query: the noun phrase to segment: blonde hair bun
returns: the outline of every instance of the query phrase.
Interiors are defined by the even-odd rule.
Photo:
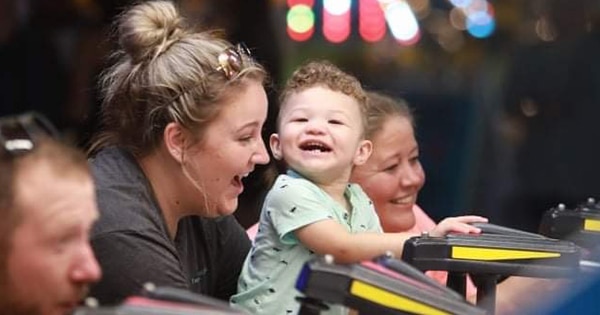
[[[184,31],[183,17],[179,13],[174,4],[170,1],[151,1],[139,4],[122,14],[118,20],[119,42],[121,46],[132,59],[136,63],[141,62],[149,58],[153,59],[165,51],[175,42],[180,39]]]

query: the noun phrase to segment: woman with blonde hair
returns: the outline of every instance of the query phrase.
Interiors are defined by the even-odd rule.
[[[181,288],[227,300],[235,292],[238,275],[250,243],[243,229],[231,215],[238,206],[238,198],[244,188],[242,180],[259,164],[267,164],[269,158],[261,136],[261,130],[266,119],[268,106],[264,85],[267,75],[263,67],[254,61],[247,50],[223,40],[214,31],[197,31],[187,24],[173,3],[168,1],[150,1],[133,6],[117,18],[116,27],[120,49],[113,54],[117,61],[102,76],[103,105],[102,110],[103,131],[96,136],[91,147],[91,164],[97,187],[98,202],[101,216],[92,233],[92,244],[104,274],[102,281],[92,288],[92,294],[103,304],[113,304],[140,291],[144,283]]]

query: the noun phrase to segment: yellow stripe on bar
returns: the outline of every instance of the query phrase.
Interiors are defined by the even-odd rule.
[[[421,303],[405,297],[357,280],[351,282],[350,293],[361,298],[384,306],[390,308],[417,314],[432,315],[445,315],[449,313],[426,304]]]
[[[584,221],[584,230],[589,231],[600,232],[600,220],[586,219]]]
[[[504,249],[499,249],[476,247],[452,246],[451,258],[487,261],[500,260],[532,259],[543,258],[550,258],[561,257],[560,253],[553,252],[535,251]]]

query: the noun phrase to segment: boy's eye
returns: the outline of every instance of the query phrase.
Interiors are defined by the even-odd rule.
[[[342,125],[343,123],[342,121],[338,120],[329,120],[329,123],[337,125]]]
[[[295,122],[307,122],[308,120],[307,118],[299,117],[295,118],[293,118],[292,121]]]

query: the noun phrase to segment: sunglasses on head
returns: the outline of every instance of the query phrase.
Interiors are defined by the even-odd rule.
[[[230,80],[236,75],[240,73],[244,66],[244,57],[249,58],[251,57],[251,53],[247,46],[243,43],[239,43],[233,47],[229,47],[222,51],[217,57],[219,66],[215,69],[224,74],[227,79]]]
[[[58,138],[59,134],[57,130],[51,122],[41,114],[34,112],[28,112],[23,114],[3,117],[0,118],[0,150],[12,156],[18,156],[30,152],[35,148],[36,142],[40,137]]]

